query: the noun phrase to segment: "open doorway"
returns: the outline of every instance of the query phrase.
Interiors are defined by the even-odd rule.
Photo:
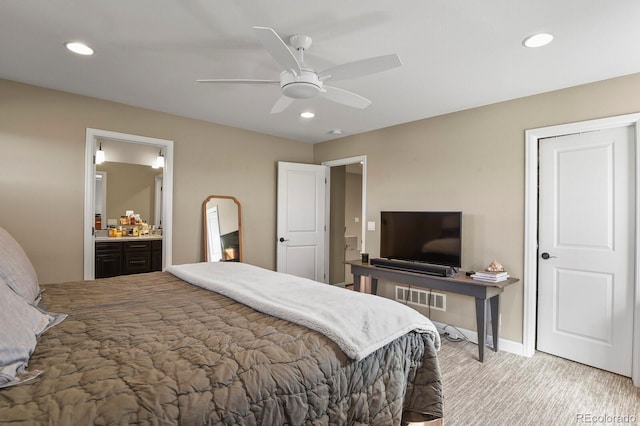
[[[88,128],[86,134],[85,167],[84,243],[84,279],[89,280],[95,278],[95,231],[96,197],[100,195],[96,194],[96,168],[95,159],[96,149],[100,146],[100,142],[110,141],[121,147],[125,147],[125,155],[134,155],[145,150],[135,149],[143,147],[147,150],[152,148],[164,156],[164,167],[155,174],[162,174],[162,182],[161,186],[162,196],[158,201],[154,200],[152,204],[160,204],[160,212],[154,212],[154,223],[158,217],[162,219],[162,269],[171,264],[172,260],[172,187],[173,152],[173,141]]]
[[[353,284],[349,266],[345,266],[345,261],[359,259],[361,254],[365,249],[366,187],[366,156],[360,156],[326,162],[322,164],[330,168],[329,205],[329,283],[333,285],[348,286]]]

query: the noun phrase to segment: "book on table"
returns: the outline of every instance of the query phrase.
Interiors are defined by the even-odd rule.
[[[509,276],[508,271],[478,271],[471,275],[472,278],[476,280],[490,282],[498,282],[506,280]]]

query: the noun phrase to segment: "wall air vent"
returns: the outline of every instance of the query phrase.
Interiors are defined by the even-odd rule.
[[[428,290],[412,288],[395,285],[395,299],[397,302],[419,306],[427,307],[438,310],[446,311],[446,294],[434,292]]]

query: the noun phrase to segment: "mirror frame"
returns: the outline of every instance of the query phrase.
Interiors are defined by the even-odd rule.
[[[219,199],[229,199],[233,201],[236,205],[238,212],[238,233],[239,249],[238,258],[239,262],[243,262],[243,243],[242,239],[243,235],[242,233],[241,206],[239,202],[236,198],[232,196],[220,195],[210,195],[204,200],[202,204],[203,224],[203,257],[205,262],[209,261],[208,260],[207,245],[208,230],[207,223],[207,204],[210,200],[218,198]]]

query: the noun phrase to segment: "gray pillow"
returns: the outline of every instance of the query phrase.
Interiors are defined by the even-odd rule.
[[[56,320],[55,316],[44,313],[28,303],[8,286],[0,276],[0,388],[20,383],[26,378],[31,378],[35,372],[27,373],[25,369],[37,343],[37,337],[49,327]]]
[[[0,227],[0,276],[9,287],[31,304],[36,304],[39,297],[40,291],[37,275],[34,268],[20,244],[4,229]]]

